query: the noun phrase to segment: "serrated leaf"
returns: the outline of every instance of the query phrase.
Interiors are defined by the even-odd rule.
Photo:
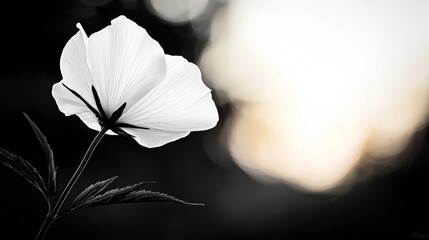
[[[72,204],[72,208],[76,208],[87,201],[87,200],[92,198],[103,191],[103,190],[117,178],[117,176],[101,181],[98,182],[89,186],[76,197]]]
[[[23,113],[33,130],[42,146],[44,150],[47,161],[48,167],[47,191],[50,201],[52,201],[56,191],[56,169],[54,161],[53,152],[46,138],[41,131],[37,126],[30,118],[27,114]]]
[[[110,190],[102,194],[97,195],[90,199],[89,199],[84,203],[76,207],[71,209],[71,211],[85,208],[106,206],[111,205],[141,203],[157,202],[162,203],[172,203],[190,205],[204,205],[202,204],[194,203],[190,203],[176,198],[172,196],[162,193],[149,191],[141,189],[145,182],[133,185],[122,188]]]
[[[129,194],[123,199],[118,203],[145,203],[149,202],[168,203],[172,203],[190,205],[202,206],[205,204],[197,203],[192,203],[181,200],[169,195],[164,193],[154,192],[153,192],[149,190],[141,190],[137,191],[134,191]]]
[[[0,148],[0,153],[4,158],[0,158],[1,162],[19,174],[23,177],[30,183],[38,189],[44,196],[48,201],[47,187],[46,186],[45,181],[41,176],[37,170],[26,160],[17,155],[14,154],[4,149]]]
[[[72,206],[72,210],[76,209],[85,208],[91,205],[95,202],[99,202],[100,203],[104,202],[115,201],[115,199],[119,198],[119,199],[130,193],[130,192],[139,190],[145,185],[150,182],[143,182],[139,183],[121,188],[118,188],[110,190],[102,194],[97,195],[80,204],[80,205],[74,208]]]

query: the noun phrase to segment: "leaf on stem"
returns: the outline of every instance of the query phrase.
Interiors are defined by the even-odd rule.
[[[103,191],[103,190],[117,178],[117,176],[110,178],[96,183],[89,186],[76,197],[72,204],[72,208],[76,208],[83,204],[87,201]]]
[[[47,191],[47,195],[48,195],[51,202],[52,202],[54,196],[56,191],[56,169],[54,161],[53,152],[46,138],[41,131],[37,126],[30,118],[27,114],[23,113],[33,130],[42,146],[44,150],[48,165],[48,170]]]
[[[102,194],[99,194],[87,199],[86,201],[77,206],[72,207],[70,211],[86,208],[97,207],[122,204],[155,202],[162,203],[172,203],[190,205],[204,205],[202,204],[185,202],[172,196],[166,194],[142,189],[143,186],[149,182],[142,182],[137,184],[136,184],[122,188],[113,189],[106,192]]]
[[[153,192],[149,190],[140,190],[138,191],[134,191],[129,194],[122,199],[118,204],[125,203],[143,203],[150,202],[167,203],[171,203],[189,205],[202,206],[205,204],[199,203],[192,203],[181,200],[167,194],[158,192]]]
[[[38,189],[44,196],[48,201],[48,194],[46,185],[44,180],[36,169],[26,160],[17,155],[14,154],[4,149],[0,148],[0,155],[4,156],[0,160],[3,164],[7,166],[19,174],[23,177],[30,183]],[[50,204],[49,200],[47,204]]]

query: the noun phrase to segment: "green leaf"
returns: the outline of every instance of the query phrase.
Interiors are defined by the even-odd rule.
[[[48,197],[47,188],[44,180],[36,169],[26,160],[17,155],[14,154],[4,149],[0,148],[0,155],[4,156],[0,160],[3,164],[7,166],[19,174],[23,177],[30,183],[38,189],[45,197],[49,205]]]
[[[148,182],[142,182],[137,184],[121,188],[110,190],[102,194],[99,194],[89,199],[78,206],[70,208],[70,211],[86,208],[121,204],[144,203],[155,202],[164,203],[170,203],[190,205],[202,205],[204,204],[192,203],[186,202],[169,195],[163,193],[148,191],[150,190],[143,190],[142,187]]]
[[[85,203],[87,200],[92,198],[103,191],[103,190],[117,178],[117,176],[110,178],[96,183],[89,186],[76,197],[72,204],[72,208],[77,208],[81,205]]]
[[[48,196],[51,202],[52,202],[54,196],[56,192],[56,169],[54,161],[53,152],[46,138],[41,131],[37,126],[30,118],[27,114],[23,113],[33,130],[42,146],[44,150],[47,161],[48,167],[47,193]]]

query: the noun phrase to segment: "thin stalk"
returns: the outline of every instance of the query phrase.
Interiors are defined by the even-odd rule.
[[[104,126],[101,130],[96,136],[90,145],[80,164],[75,172],[69,181],[59,198],[55,206],[51,212],[50,210],[48,214],[45,219],[45,220],[40,229],[37,236],[36,235],[36,240],[43,240],[49,228],[52,223],[56,218],[59,211],[68,195],[76,182],[85,168],[94,150],[109,128],[110,127]]]

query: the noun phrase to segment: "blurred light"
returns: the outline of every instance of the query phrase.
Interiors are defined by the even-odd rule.
[[[182,23],[190,21],[198,16],[204,12],[209,1],[207,0],[177,0],[173,1],[167,0],[150,0],[149,3],[152,8],[155,14],[167,21],[174,23]]]
[[[429,1],[385,1],[275,1],[239,0],[228,2],[227,8],[216,16],[211,29],[211,40],[201,59],[201,66],[210,83],[236,105],[236,111],[229,128],[229,148],[234,158],[241,167],[260,179],[275,179],[288,182],[307,190],[316,191],[326,191],[345,186],[355,178],[354,169],[367,158],[378,161],[396,154],[402,150],[414,132],[426,122],[429,97]]]

